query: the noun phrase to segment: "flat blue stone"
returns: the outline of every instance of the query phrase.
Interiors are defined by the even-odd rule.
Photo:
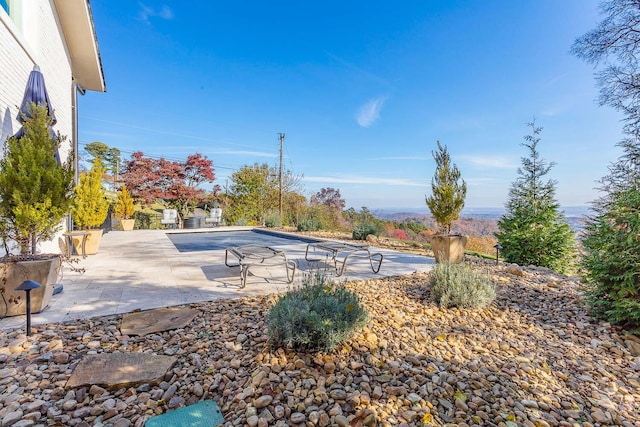
[[[153,417],[146,421],[145,427],[213,427],[221,425],[225,422],[224,418],[220,411],[218,404],[211,400],[206,400],[196,404],[180,408],[164,414]]]

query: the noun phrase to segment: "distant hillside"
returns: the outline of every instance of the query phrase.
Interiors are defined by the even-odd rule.
[[[497,221],[504,213],[504,208],[468,208],[463,211],[459,220],[454,223],[453,232],[473,236],[480,236],[493,235],[497,228]],[[416,212],[416,210],[406,210],[395,212],[388,209],[373,212],[376,217],[384,221],[405,222],[418,222],[429,228],[435,228],[436,226],[430,214],[421,212]],[[589,207],[564,207],[560,210],[564,212],[568,222],[575,232],[579,232],[584,227],[584,218],[589,212]]]

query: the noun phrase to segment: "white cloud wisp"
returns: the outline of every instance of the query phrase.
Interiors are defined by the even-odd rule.
[[[378,120],[380,116],[380,112],[385,101],[384,97],[378,97],[370,100],[361,106],[356,116],[356,121],[360,126],[365,128],[371,126],[374,122]]]
[[[173,18],[173,12],[167,5],[163,5],[160,9],[156,10],[153,8],[149,7],[142,3],[138,3],[140,7],[139,18],[148,23],[149,23],[149,18],[154,17],[158,17],[165,20],[169,20]]]
[[[304,176],[302,180],[309,182],[329,183],[336,184],[367,184],[386,185],[409,186],[425,186],[425,183],[419,183],[405,179],[383,178],[360,176],[327,177],[319,176]]]

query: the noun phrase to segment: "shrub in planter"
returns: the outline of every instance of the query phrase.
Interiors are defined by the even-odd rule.
[[[440,231],[450,235],[453,222],[459,218],[460,212],[464,206],[467,189],[466,182],[461,178],[461,174],[458,168],[452,161],[446,146],[442,146],[438,140],[437,142],[438,152],[431,152],[436,162],[436,169],[431,183],[432,189],[432,195],[425,198],[428,207],[435,221],[439,225]]]
[[[446,262],[457,263],[462,262],[464,255],[464,248],[466,244],[466,237],[451,234],[451,229],[454,221],[458,219],[460,212],[464,206],[467,189],[466,182],[461,177],[460,171],[452,161],[446,147],[437,142],[438,151],[432,153],[437,166],[431,183],[432,195],[424,198],[433,217],[439,228],[439,234],[433,236],[441,238],[430,240],[434,253],[437,262]]]
[[[76,195],[72,211],[74,222],[79,228],[86,229],[92,229],[96,228],[102,224],[106,218],[109,206],[109,202],[106,198],[106,191],[102,184],[102,178],[106,170],[99,158],[96,158],[89,172],[82,173],[75,191]]]
[[[88,230],[92,233],[88,238],[86,244],[86,254],[95,254],[98,249],[100,239],[102,234],[102,230],[97,228],[106,220],[109,207],[109,203],[106,197],[106,191],[102,184],[102,178],[106,170],[99,158],[96,157],[92,166],[89,172],[82,173],[75,191],[75,200],[73,205],[71,211],[75,225],[80,229]]]
[[[5,142],[4,154],[0,160],[0,237],[7,244],[15,242],[22,256],[35,255],[40,242],[52,239],[62,225],[62,219],[66,216],[73,199],[73,179],[74,173],[71,158],[59,165],[55,156],[65,138],[58,134],[57,139],[51,137],[50,126],[53,124],[46,107],[32,104],[28,107],[29,114],[23,116],[24,120],[23,125],[24,134],[21,138],[11,137]]]
[[[74,175],[71,157],[59,164],[56,155],[65,138],[59,135],[54,139],[51,134],[52,121],[46,106],[31,104],[27,106],[27,114],[23,114],[23,137],[10,137],[4,144],[4,152],[0,159],[0,237],[8,253],[0,262],[0,305],[0,316],[23,314],[26,310],[23,291],[14,291],[25,279],[35,280],[43,286],[31,292],[32,312],[39,312],[48,305],[57,276],[56,271],[60,264],[60,255],[37,254],[40,242],[51,240],[62,227],[62,221],[72,204]],[[10,255],[10,250],[19,250],[19,255]]]
[[[432,297],[437,304],[446,308],[454,307],[465,308],[481,308],[491,303],[495,298],[495,288],[488,275],[477,272],[469,264],[452,264],[448,262],[440,262],[430,274],[429,279]]]
[[[317,273],[309,276],[299,288],[290,291],[280,298],[270,310],[267,316],[268,334],[272,340],[288,348],[307,350],[330,351],[342,342],[348,339],[359,329],[366,325],[368,318],[368,314],[361,304],[357,294],[347,289],[343,284],[337,285],[328,283],[324,275]]]
[[[115,207],[115,213],[117,217],[120,221],[125,231],[129,231],[133,229],[133,227],[135,220],[133,217],[135,213],[135,206],[133,200],[126,187],[123,185],[118,193],[117,199]]]

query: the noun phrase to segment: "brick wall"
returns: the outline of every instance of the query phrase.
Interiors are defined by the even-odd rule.
[[[2,126],[0,128],[0,143],[19,130],[20,124],[16,119],[29,74],[36,63],[44,76],[47,89],[57,120],[54,129],[67,137],[67,143],[60,151],[61,156],[65,157],[70,153],[72,130],[72,76],[70,59],[64,43],[62,32],[59,28],[56,15],[49,1],[42,0],[22,2],[20,13],[21,22],[16,23],[0,7],[0,118]],[[57,239],[41,246],[41,252],[58,252]],[[4,251],[0,248],[0,256]]]

